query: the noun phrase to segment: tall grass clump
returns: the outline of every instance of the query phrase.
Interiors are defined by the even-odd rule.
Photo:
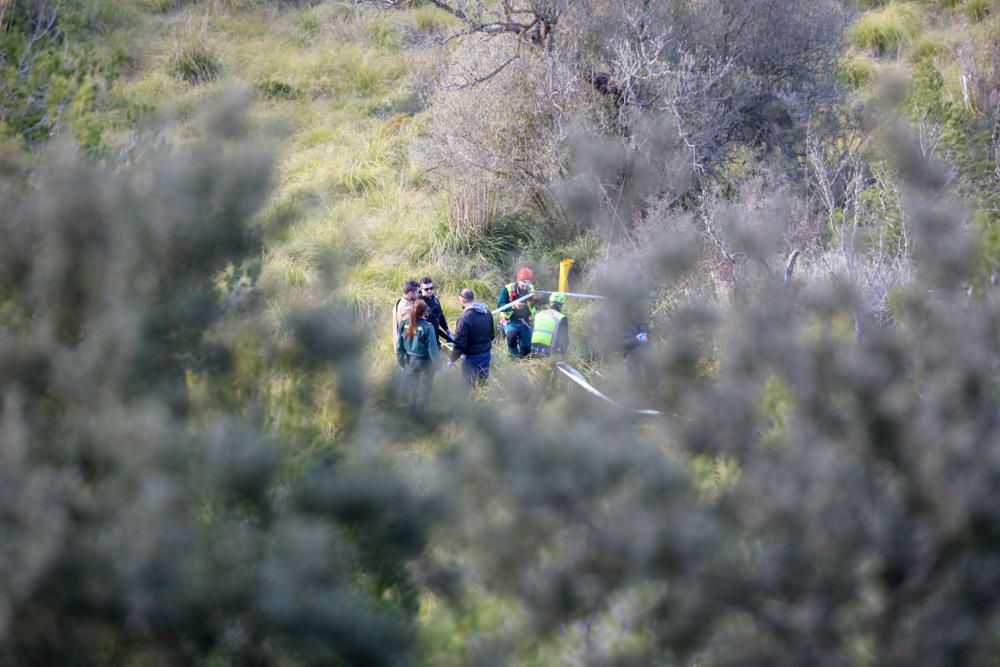
[[[855,46],[872,50],[878,54],[895,53],[915,38],[920,28],[920,16],[913,6],[905,3],[893,2],[884,7],[864,13],[850,30],[850,39]]]
[[[79,9],[83,26],[87,29],[99,34],[106,34],[115,30],[134,25],[138,18],[138,13],[135,7],[127,3],[116,0],[93,0],[81,5]]]
[[[312,10],[301,15],[295,22],[295,31],[294,42],[301,46],[306,46],[318,35],[322,27],[320,19]]]
[[[942,46],[940,40],[935,36],[925,35],[915,40],[909,50],[908,57],[911,62],[917,63],[927,59],[932,58],[942,51]]]
[[[530,238],[529,225],[522,219],[515,216],[501,215],[497,195],[484,185],[455,186],[448,194],[447,215],[444,221],[444,245],[446,251],[467,255],[478,255],[491,263],[500,264],[516,249]]]
[[[398,50],[400,44],[398,32],[394,25],[384,20],[372,20],[366,26],[365,31],[369,40],[373,46],[392,51]]]
[[[370,96],[376,93],[381,87],[384,81],[383,73],[377,63],[366,57],[349,59],[344,64],[341,70],[342,80],[346,87],[359,96]]]
[[[290,101],[298,99],[302,96],[302,91],[292,84],[280,79],[272,78],[266,78],[259,81],[255,87],[258,94],[265,99],[272,100]]]
[[[376,189],[380,186],[381,181],[378,174],[372,169],[352,164],[337,174],[334,180],[334,188],[336,192],[343,194],[360,194],[367,193]]]
[[[170,55],[168,66],[168,72],[190,84],[196,85],[214,80],[219,77],[222,72],[222,63],[215,51],[202,40],[193,38],[187,38],[175,42]]]
[[[963,8],[966,15],[970,21],[977,23],[982,21],[992,12],[992,4],[991,0],[966,0]]]
[[[448,17],[442,12],[432,5],[423,5],[413,11],[412,16],[415,28],[420,32],[432,34],[443,32],[447,25]]]
[[[850,88],[855,89],[860,88],[868,83],[873,79],[875,71],[874,65],[870,59],[859,56],[846,59],[842,64],[838,76],[838,78],[842,84]]]
[[[180,8],[193,2],[193,0],[141,0],[139,7],[155,12],[166,13]]]

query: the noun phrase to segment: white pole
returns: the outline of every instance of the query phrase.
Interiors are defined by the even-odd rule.
[[[519,303],[532,297],[538,294],[553,294],[557,292],[553,291],[548,291],[538,290],[538,291],[528,294],[508,303],[503,306],[492,311],[491,313],[495,315],[514,306]],[[605,297],[597,295],[563,292],[566,296],[571,297],[589,299],[604,299]]]

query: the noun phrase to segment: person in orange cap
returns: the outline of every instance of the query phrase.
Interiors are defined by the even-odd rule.
[[[499,323],[505,335],[509,353],[511,357],[523,357],[528,355],[531,350],[532,326],[534,315],[533,297],[525,300],[499,314]],[[507,285],[502,289],[498,299],[497,308],[500,308],[526,295],[534,294],[533,273],[530,268],[524,267],[518,270],[515,281]]]

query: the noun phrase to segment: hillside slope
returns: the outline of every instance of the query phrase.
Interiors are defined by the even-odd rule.
[[[430,6],[391,12],[324,2],[306,8],[231,2],[173,3],[163,11],[150,11],[148,2],[133,0],[124,7],[102,39],[104,47],[126,54],[129,70],[111,85],[103,111],[110,154],[126,150],[136,133],[132,121],[136,108],[148,118],[165,115],[178,121],[180,136],[191,131],[189,121],[201,106],[231,88],[250,90],[254,97],[250,119],[261,140],[279,147],[279,181],[260,221],[270,231],[269,250],[251,277],[267,296],[275,323],[300,301],[326,297],[335,286],[351,299],[372,340],[386,340],[387,315],[404,279],[431,275],[438,282],[449,318],[457,317],[457,289],[468,284],[489,299],[505,279],[497,268],[477,257],[455,252],[449,245],[446,194],[430,184],[412,154],[412,144],[425,120],[427,99],[442,52],[430,42],[448,25],[448,16]],[[375,362],[386,369],[393,361],[386,345],[372,347]],[[336,276],[324,273],[336,265]]]

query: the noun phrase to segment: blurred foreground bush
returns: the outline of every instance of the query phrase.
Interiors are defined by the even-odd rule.
[[[996,657],[1000,633],[1000,403],[997,360],[1000,349],[1000,302],[995,291],[970,297],[978,259],[960,205],[940,194],[948,170],[920,159],[919,141],[889,123],[884,133],[902,181],[916,274],[912,284],[892,295],[893,321],[866,319],[859,288],[849,282],[788,281],[763,271],[771,242],[748,230],[740,245],[760,271],[752,285],[726,305],[697,296],[676,305],[648,359],[645,380],[614,385],[606,372],[596,380],[626,407],[598,402],[571,385],[540,391],[526,384],[508,392],[518,406],[477,415],[476,440],[449,457],[443,469],[465,517],[449,531],[455,551],[472,555],[443,563],[511,611],[505,619],[458,652],[441,656],[434,664],[661,665],[833,665],[929,666],[989,664]],[[668,236],[645,254],[643,267],[670,285],[697,265],[696,248]],[[625,278],[605,283],[604,317],[625,323],[637,297],[635,283]],[[635,406],[658,408],[660,417],[637,416]]]
[[[6,164],[0,195],[0,453],[0,665],[406,664],[410,644],[413,595],[401,565],[422,548],[424,535],[418,507],[395,479],[319,456],[288,466],[293,448],[259,426],[251,397],[227,412],[235,355],[225,336],[209,335],[225,314],[217,277],[261,253],[261,241],[249,222],[267,196],[272,176],[270,155],[243,138],[239,107],[231,100],[202,119],[199,141],[179,148],[146,147],[132,163],[115,171],[100,167],[65,147],[30,174]],[[324,328],[322,313],[299,313],[281,352],[303,367],[336,372],[343,355]],[[195,376],[210,411],[191,404],[188,385]],[[256,340],[261,355],[276,354],[276,340]]]

